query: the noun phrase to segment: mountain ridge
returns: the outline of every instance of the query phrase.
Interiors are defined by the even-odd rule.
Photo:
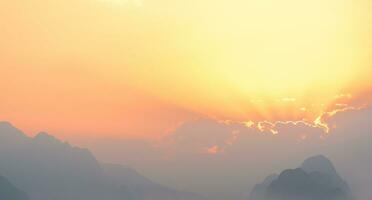
[[[175,190],[149,180],[141,175],[133,169],[119,165],[110,165],[100,163],[88,149],[76,147],[64,142],[45,132],[41,132],[34,137],[28,136],[8,122],[0,122],[0,175],[2,173],[14,183],[16,187],[25,191],[32,200],[108,200],[205,200],[200,196],[192,193]]]

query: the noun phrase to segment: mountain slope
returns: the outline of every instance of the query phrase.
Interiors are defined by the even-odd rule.
[[[248,199],[264,199],[265,197],[267,188],[269,187],[272,182],[278,178],[278,176],[277,174],[273,174],[273,175],[268,176],[262,183],[256,184],[254,188],[253,189],[250,194],[250,198]]]
[[[119,165],[107,164],[102,165],[105,173],[114,184],[126,189],[131,195],[131,199],[145,200],[149,199],[170,200],[199,200],[203,199],[202,197],[193,193],[177,191],[173,189],[167,188],[146,178],[139,174],[134,170],[130,168]]]
[[[17,187],[25,191],[29,196],[31,200],[168,200],[198,200],[202,199],[195,195],[164,187],[149,180],[143,177],[133,170],[129,168],[119,168],[100,164],[90,152],[90,150],[74,147],[67,143],[62,142],[47,133],[41,133],[33,138],[28,137],[19,130],[8,123],[4,122],[0,122],[0,173],[9,178]]]
[[[26,194],[22,191],[18,189],[14,186],[4,177],[0,176],[0,199],[5,200],[28,200],[28,198]]]

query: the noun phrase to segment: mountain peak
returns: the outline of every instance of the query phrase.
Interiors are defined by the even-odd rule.
[[[57,139],[53,136],[45,132],[42,132],[38,133],[35,137],[35,139],[55,139],[53,140]]]
[[[22,138],[27,136],[20,130],[15,127],[10,123],[5,121],[0,121],[0,135],[2,138],[2,140],[6,141],[7,139]]]
[[[14,127],[10,122],[4,121],[0,121],[0,127],[4,126],[5,127]]]
[[[7,130],[12,130],[16,131],[15,130],[19,131],[18,129],[13,126],[10,122],[4,121],[0,121],[0,131]]]
[[[315,172],[320,172],[326,174],[334,175],[337,174],[335,169],[331,161],[326,157],[322,155],[316,155],[318,156],[314,156],[307,159],[302,163],[301,168],[308,173]]]
[[[326,157],[322,155],[316,155],[305,160],[300,168],[283,170],[283,172],[268,185],[263,183],[254,188],[251,193],[250,200],[270,200],[277,199],[288,200],[292,199],[303,200],[313,199],[324,200],[348,200],[353,199],[351,192],[346,182],[339,176],[330,160]]]
[[[42,143],[51,144],[63,144],[63,142],[59,140],[55,137],[45,132],[41,132],[37,134],[34,138],[34,140]]]

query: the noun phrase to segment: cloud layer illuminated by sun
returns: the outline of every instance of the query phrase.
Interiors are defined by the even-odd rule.
[[[0,69],[3,76],[0,81],[0,87],[5,97],[0,108],[2,118],[21,123],[32,116],[33,122],[26,127],[32,127],[41,122],[57,128],[68,122],[78,132],[87,132],[111,128],[110,132],[119,132],[129,127],[122,134],[150,132],[140,125],[150,123],[154,133],[164,130],[195,113],[223,120],[252,121],[307,121],[313,123],[325,113],[351,106],[361,106],[368,102],[371,86],[368,75],[372,73],[371,60],[371,25],[370,2],[363,0],[332,0],[328,1],[282,0],[263,1],[249,0],[217,1],[207,0],[203,1],[165,0],[152,1],[80,0],[55,1],[51,0],[33,0],[26,2],[0,2],[0,22],[2,29],[0,40]],[[90,124],[101,124],[94,127]]]

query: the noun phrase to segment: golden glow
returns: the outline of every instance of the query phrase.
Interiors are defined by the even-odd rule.
[[[145,63],[140,62],[132,69],[133,77],[141,73],[141,87],[165,99],[186,107],[206,114],[229,118],[240,118],[258,117],[271,120],[290,118],[298,119],[302,117],[314,119],[328,106],[334,101],[333,96],[343,93],[363,74],[371,72],[369,57],[370,52],[363,48],[367,39],[362,36],[363,27],[358,27],[360,19],[352,14],[361,11],[364,7],[357,3],[349,1],[319,1],[310,2],[298,1],[233,1],[192,3],[197,11],[178,14],[171,12],[172,15],[178,16],[172,24],[182,23],[182,27],[176,26],[169,36],[169,41],[154,47]],[[185,15],[190,18],[183,22]]]
[[[190,0],[124,1],[118,0],[32,0],[27,2],[9,1],[0,2],[0,25],[2,29],[0,36],[0,67],[1,73],[0,88],[5,96],[0,107],[1,119],[12,120],[24,124],[27,118],[35,118],[34,123],[44,121],[56,130],[68,121],[75,132],[102,132],[111,126],[109,131],[126,135],[159,135],[180,122],[193,112],[218,118],[245,121],[255,121],[304,120],[312,122],[337,103],[347,105],[362,95],[368,95],[372,86],[369,79],[372,72],[370,56],[372,25],[369,0],[315,0],[311,1],[299,0],[220,0]],[[353,98],[340,99],[335,96],[350,94]],[[25,127],[32,129],[35,124],[30,122]],[[144,130],[145,122],[151,130]]]

